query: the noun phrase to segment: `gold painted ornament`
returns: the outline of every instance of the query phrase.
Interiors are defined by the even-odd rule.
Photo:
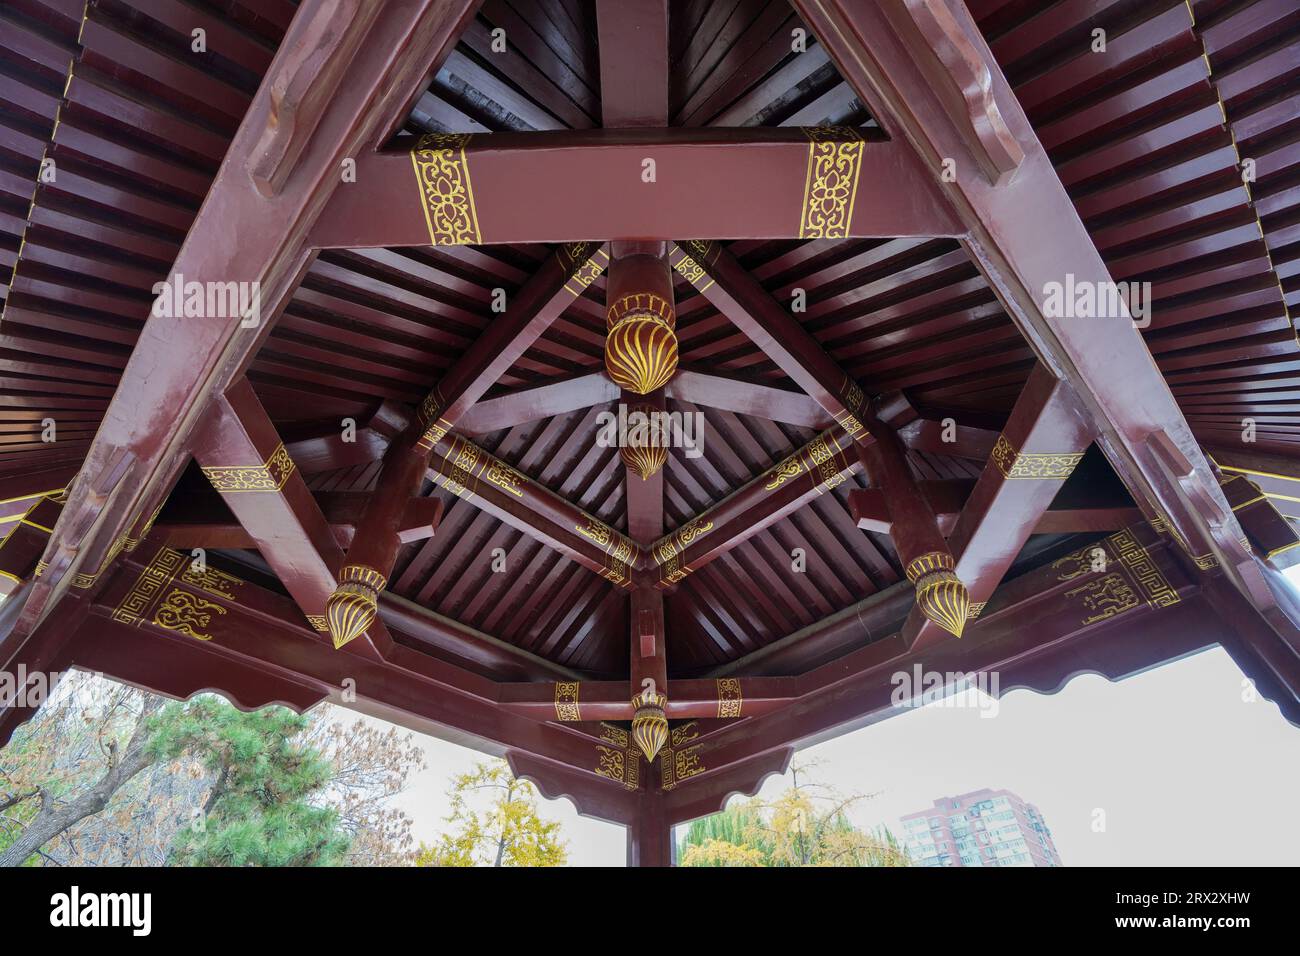
[[[951,555],[936,552],[924,555],[910,562],[906,570],[907,577],[915,585],[917,605],[928,619],[956,637],[961,638],[970,610],[969,592],[953,570],[954,563]]]
[[[351,565],[343,568],[339,575],[340,583],[327,601],[326,610],[326,622],[334,647],[338,649],[365,633],[376,619],[378,594],[386,585],[386,579],[375,570],[359,565]]]
[[[620,446],[620,456],[624,464],[643,480],[647,480],[665,466],[668,456],[669,436],[661,425],[659,409],[648,405],[637,405],[630,409],[631,413],[645,416],[645,423],[629,427],[625,443]]]
[[[633,698],[632,702],[636,707],[632,722],[632,732],[633,738],[648,761],[652,762],[668,738],[669,728],[664,708],[667,702],[666,696],[659,694],[652,694],[647,692]]]
[[[676,371],[678,360],[678,344],[675,332],[675,313],[670,303],[661,296],[651,293],[637,293],[621,297],[609,306],[607,313],[608,334],[605,346],[605,366],[610,379],[621,388],[639,394],[648,394],[665,385]]]
[[[620,456],[625,465],[643,480],[647,480],[660,470],[666,464],[668,453],[666,447],[639,447],[625,446],[620,449]]]

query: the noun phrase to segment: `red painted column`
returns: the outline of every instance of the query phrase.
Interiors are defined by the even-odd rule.
[[[675,850],[671,825],[668,821],[662,793],[646,793],[639,798],[635,819],[627,828],[627,865],[638,867],[669,867],[674,864]]]

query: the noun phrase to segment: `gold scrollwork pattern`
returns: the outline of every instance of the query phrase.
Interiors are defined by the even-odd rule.
[[[623,750],[597,745],[597,764],[595,770],[596,774],[622,783],[625,779],[625,769],[626,765],[625,754]]]
[[[236,577],[206,566],[201,572],[194,561],[189,561],[180,575],[180,580],[192,587],[233,600],[236,596],[236,590],[243,587],[246,582]]]
[[[716,680],[718,706],[717,717],[725,719],[742,717],[743,701],[742,688],[739,680],[734,678],[724,678]]]
[[[471,134],[427,133],[420,136],[410,155],[419,191],[419,198],[432,245],[454,245],[478,243],[482,241],[473,194],[469,162],[466,149],[472,138]]]
[[[1082,458],[1084,453],[1041,453],[1021,454],[1004,435],[999,435],[992,452],[991,459],[1005,479],[1064,480],[1070,476]]]
[[[865,145],[859,134],[850,127],[806,127],[804,131],[809,140],[809,150],[799,233],[799,238],[848,238],[851,229],[853,210]]]
[[[967,615],[967,620],[972,620],[976,619],[981,615],[987,604],[987,602],[974,602],[970,604]]]
[[[680,747],[698,738],[699,736],[699,730],[698,721],[689,721],[673,728],[671,732],[671,744],[673,748]]]
[[[640,759],[634,750],[617,749],[596,744],[597,762],[594,772],[598,775],[620,783],[628,790],[638,790],[640,779]]]
[[[523,497],[523,488],[527,480],[524,476],[499,460],[492,459],[483,472],[484,479],[496,485],[511,494],[519,498]]]
[[[141,572],[131,589],[111,614],[112,619],[120,623],[133,624],[146,617],[165,589],[177,575],[187,560],[179,553],[164,546]]]
[[[817,480],[816,490],[819,495],[834,488],[846,480],[848,464],[830,441],[830,432],[825,432],[812,440],[803,448],[781,462],[765,476],[765,490],[773,491],[806,472],[815,475]]]
[[[327,633],[329,629],[327,619],[325,615],[313,615],[309,614],[305,617],[313,629],[322,633]]]
[[[583,262],[577,263],[573,257],[580,256],[587,245],[579,243],[564,247],[565,255],[570,257],[570,266],[571,274],[564,288],[577,298],[602,275],[609,262],[608,255],[604,249],[599,249]]]
[[[772,472],[768,474],[765,489],[769,491],[777,489],[787,481],[797,477],[805,471],[805,467],[801,453],[797,452],[779,463]]]
[[[682,750],[666,749],[660,756],[661,772],[661,785],[663,790],[671,790],[680,782],[707,770],[700,760],[701,745],[695,745]]]
[[[682,257],[674,263],[673,268],[677,272],[700,292],[704,292],[714,284],[714,280],[708,276],[704,268],[697,260],[683,252]]]
[[[630,736],[626,730],[612,724],[601,722],[601,732],[600,739],[604,742],[612,745],[620,749],[626,750],[630,745]]]
[[[252,466],[224,466],[202,467],[203,472],[217,491],[224,494],[247,492],[280,492],[296,469],[295,463],[281,442],[264,464]]]
[[[580,684],[576,682],[556,682],[554,696],[554,705],[557,720],[564,722],[581,721],[581,716],[579,702]]]
[[[179,589],[173,589],[166,597],[154,612],[153,623],[161,627],[179,632],[201,641],[212,640],[206,632],[213,614],[226,614],[227,610],[218,604]]]
[[[1172,588],[1155,561],[1139,543],[1131,530],[1125,529],[1111,535],[1108,539],[1120,562],[1143,593],[1146,600],[1152,607],[1162,608],[1181,602],[1178,592]]]
[[[595,518],[587,517],[582,524],[575,525],[575,530],[582,536],[587,538],[603,548],[607,549],[614,535],[613,530]]]
[[[1058,581],[1068,581],[1086,574],[1103,571],[1112,556],[1100,541],[1070,553],[1052,562],[1051,569],[1056,572]]]
[[[1080,622],[1084,625],[1089,625],[1105,620],[1132,609],[1143,602],[1122,574],[1111,573],[1097,579],[1089,581],[1065,593],[1068,598],[1078,598],[1087,614]]]

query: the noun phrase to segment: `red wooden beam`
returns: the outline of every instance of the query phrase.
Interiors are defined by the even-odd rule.
[[[916,588],[917,612],[950,634],[961,637],[969,607],[969,596],[962,578],[955,572],[953,556],[940,530],[932,507],[920,490],[907,462],[906,449],[895,431],[873,415],[867,416],[867,426],[876,442],[857,448],[872,484],[884,493],[891,516],[891,537],[907,578]]]
[[[596,7],[600,64],[602,124],[607,129],[623,127],[669,127],[669,10],[667,0],[598,0]]]
[[[462,416],[457,425],[457,431],[470,437],[603,404],[618,399],[620,389],[601,371],[523,387],[480,400]]]
[[[278,698],[264,696],[267,678],[287,680],[306,691],[309,703],[323,698],[413,729],[499,755],[511,747],[533,752],[613,789],[624,786],[600,777],[598,750],[591,735],[511,714],[495,705],[498,684],[408,647],[395,644],[386,660],[336,653],[296,624],[292,603],[238,578],[212,571],[193,573],[185,556],[164,547],[123,564],[91,607],[92,617],[63,652],[61,664],[95,670],[167,695],[183,697],[215,687],[246,706],[260,706]],[[303,699],[296,691],[286,702],[300,706]]]
[[[357,422],[357,429],[352,441],[345,441],[341,419],[336,419],[308,429],[299,428],[291,441],[286,433],[286,448],[303,473],[310,475],[354,466],[381,459],[392,440],[406,428],[411,418],[410,412],[398,403],[386,400],[363,422]]]
[[[1040,365],[1033,370],[991,455],[947,542],[956,560],[956,573],[969,590],[972,614],[979,614],[1090,444],[1093,434],[1091,425],[1084,420],[1072,391]],[[905,639],[920,646],[945,639],[946,635],[918,614],[913,614],[902,631]]]
[[[822,431],[832,423],[831,417],[806,394],[726,375],[680,366],[663,390],[665,397],[697,405],[750,415]],[[478,401],[457,423],[457,430],[470,437],[614,401],[620,396],[619,390],[602,371],[516,388]],[[972,452],[984,432],[960,427],[961,437],[957,445],[944,446],[947,452],[985,460],[997,433],[989,433],[988,447],[981,456]]]
[[[474,14],[476,0],[409,0],[375,3],[311,0],[300,5],[170,271],[187,282],[246,283],[259,290],[260,318],[251,328],[242,316],[193,318],[149,316],[84,463],[46,556],[49,570],[33,587],[20,626],[28,632],[79,577],[96,578],[120,549],[120,543],[157,511],[188,457],[188,443],[206,405],[238,379],[314,256],[303,240],[330,193],[341,185],[341,162],[374,148],[391,135]]]
[[[591,241],[636,237],[667,239],[682,235],[727,238],[809,238],[951,236],[960,234],[929,175],[900,144],[883,141],[870,129],[607,129],[471,135],[431,134],[399,144],[399,149],[357,157],[357,182],[335,192],[309,240],[317,248]],[[849,191],[831,219],[824,217],[820,167],[838,157],[851,170]],[[424,184],[457,183],[448,200],[429,204]],[[431,184],[429,196],[443,195]]]
[[[646,552],[648,576],[658,588],[667,588],[818,496],[841,484],[859,465],[851,448],[853,444],[844,429],[836,427],[821,434],[771,469],[654,543]]]
[[[317,631],[325,632],[326,605],[343,562],[343,553],[319,507],[246,378],[236,384],[210,408],[207,423],[195,444],[195,455],[205,475],[252,538],[256,546]],[[366,629],[368,653],[380,656],[391,648],[391,639],[382,623],[376,622]]]
[[[631,720],[636,706],[632,697],[642,689],[635,675],[632,681],[582,681],[547,683],[502,683],[497,686],[497,699],[503,709],[538,720],[562,722]],[[656,681],[656,689],[667,696],[666,713],[669,718],[737,719],[767,713],[793,703],[801,687],[799,680],[791,677],[736,678],[669,680],[661,678]]]
[[[1115,531],[1142,520],[1141,510],[1133,506],[1099,504],[1095,505],[1072,504],[1067,506],[1051,507],[1040,516],[1033,529],[1032,534],[1070,534]],[[950,536],[977,483],[973,478],[918,482],[919,487],[935,512],[940,529],[946,536]],[[854,521],[859,528],[881,534],[889,534],[892,522],[885,495],[880,489],[853,490],[849,494],[849,508]]]
[[[674,268],[751,340],[842,427],[859,441],[868,441],[866,396],[861,388],[826,352],[811,334],[805,330],[789,310],[789,304],[780,303],[724,248],[712,241],[693,241],[674,246],[670,255]]]
[[[170,547],[187,551],[194,548],[219,549],[256,549],[258,545],[254,537],[223,508],[215,509],[208,500],[194,501],[188,498],[169,505],[164,516],[155,523],[154,529]],[[315,492],[315,498],[337,544],[342,548],[348,548],[372,492]],[[430,498],[410,498],[400,517],[398,532],[404,542],[420,540],[431,536],[441,517],[442,501]]]
[[[1232,632],[1170,552],[1169,547],[1142,525],[1132,530],[1133,540],[1148,541],[1145,564],[1122,560],[1110,541],[1103,544],[1108,560],[1104,570],[1095,570],[1089,548],[1020,577],[1008,585],[980,619],[972,621],[964,637],[927,648],[907,648],[899,636],[882,639],[794,679],[796,703],[690,740],[689,778],[676,783],[700,788],[735,764],[778,750],[809,745],[898,714],[900,692],[908,702],[921,703],[934,678],[946,694],[958,689],[955,675],[997,675],[985,689],[994,698],[1020,686],[1051,693],[1080,671],[1098,672],[1115,680],[1212,645]],[[1144,640],[1131,640],[1139,629]]]
[[[707,407],[719,409],[818,430],[824,430],[832,424],[832,417],[816,402],[803,393],[745,380],[741,378],[680,367],[677,373],[664,389],[667,397]]]
[[[443,438],[429,462],[429,476],[435,483],[624,588],[633,588],[633,570],[641,560],[640,548],[630,539],[529,478],[462,437],[453,435]]]

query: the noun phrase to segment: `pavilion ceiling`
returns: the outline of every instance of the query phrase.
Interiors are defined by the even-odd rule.
[[[1300,14],[1293,0],[968,1],[1114,278],[1152,280],[1157,306],[1144,338],[1198,437],[1208,446],[1236,439],[1244,415],[1258,420],[1261,448],[1300,458],[1300,352],[1288,310],[1300,301]],[[81,0],[12,0],[0,15],[0,278],[7,278],[0,342],[0,474],[80,463],[149,309],[151,284],[165,275],[294,8],[288,1],[224,2],[220,14],[173,0],[97,0],[84,9]],[[871,394],[903,390],[915,406],[996,430],[1008,416],[1034,364],[1034,355],[965,251],[952,239],[733,241],[726,248],[779,301],[808,292],[801,324]],[[260,399],[283,433],[351,415],[360,421],[382,400],[413,406],[490,323],[493,289],[517,293],[550,251],[542,245],[324,251],[247,371]],[[695,673],[739,658],[896,584],[903,573],[888,537],[858,530],[848,508],[848,492],[867,485],[856,475],[685,579],[667,599],[669,658],[676,673]],[[628,600],[599,575],[439,488],[447,509],[437,535],[402,548],[390,590],[438,613],[582,672],[616,675],[627,671]],[[474,133],[600,126],[600,65],[593,3],[582,0],[489,0],[410,115],[408,129]],[[802,25],[787,0],[675,0],[671,5],[671,122],[687,126],[865,125],[874,122],[813,38],[805,54],[790,51],[790,31]],[[616,529],[628,529],[623,473],[616,450],[594,446],[594,417],[608,402],[474,435],[480,446]],[[759,475],[816,435],[817,429],[669,398],[669,410],[704,414],[707,437],[702,458],[671,454],[665,474],[665,529],[672,530]],[[486,397],[601,371],[604,336],[604,278],[596,280],[505,373]],[[795,385],[739,330],[680,277],[676,283],[681,366],[794,391]],[[378,462],[322,469],[310,481],[315,491],[363,491],[377,480]],[[912,452],[921,478],[976,478],[979,462]],[[189,51],[189,28],[207,28],[213,53],[199,66]],[[42,444],[40,420],[51,413],[59,420],[59,442]],[[1095,27],[1107,30],[1108,54],[1089,54],[1086,41]],[[42,155],[57,160],[57,181],[37,183]],[[506,54],[491,52],[491,31],[500,26],[510,39]],[[1258,182],[1243,186],[1238,161],[1255,159]],[[499,546],[513,572],[493,573],[488,556]],[[806,573],[788,573],[793,549],[806,551]]]

